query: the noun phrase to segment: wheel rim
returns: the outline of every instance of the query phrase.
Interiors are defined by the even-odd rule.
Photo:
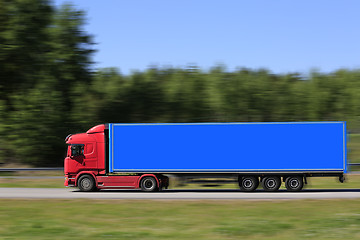
[[[146,189],[150,189],[153,188],[154,185],[152,180],[148,179],[146,179],[143,184],[143,185]]]
[[[244,187],[247,188],[251,188],[253,186],[253,182],[249,179],[244,179],[243,184]]]
[[[82,188],[87,189],[89,189],[91,186],[91,180],[87,178],[86,178],[82,180],[81,183]]]
[[[266,186],[271,189],[275,188],[276,186],[276,181],[273,179],[268,179],[266,182]]]
[[[296,179],[291,179],[289,183],[290,187],[293,188],[297,188],[299,185],[300,184],[298,180]]]

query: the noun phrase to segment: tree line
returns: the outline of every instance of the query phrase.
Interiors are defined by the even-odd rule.
[[[93,69],[91,58],[95,49],[91,35],[83,30],[86,15],[69,4],[56,8],[51,2],[44,0],[18,0],[14,1],[0,0],[0,163],[24,163],[36,166],[61,166],[65,151],[64,138],[70,133],[85,131],[96,124],[112,122],[127,123],[171,122],[233,122],[306,121],[328,121],[333,120],[348,121],[348,128],[352,131],[360,131],[360,70],[340,69],[330,73],[313,72],[306,77],[298,73],[275,74],[265,69],[252,69],[242,68],[232,71],[227,71],[225,66],[215,66],[206,72],[193,65],[186,68],[154,67],[124,75],[116,68]]]

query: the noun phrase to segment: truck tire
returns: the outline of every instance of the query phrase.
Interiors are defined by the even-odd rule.
[[[269,177],[264,177],[262,180],[262,186],[265,191],[272,192],[276,191],[280,188],[281,184],[281,180],[280,177],[276,176],[267,176]]]
[[[241,191],[250,192],[256,190],[259,185],[259,181],[258,177],[252,176],[240,176],[239,179],[239,186]]]
[[[285,181],[285,186],[287,190],[287,191],[291,191],[293,192],[297,191],[301,191],[303,187],[304,183],[303,182],[303,177],[301,176],[289,176],[291,177],[287,177]]]
[[[152,192],[157,190],[158,188],[157,183],[154,177],[144,177],[141,181],[140,186],[142,191],[148,192]]]
[[[96,189],[95,181],[93,177],[89,175],[82,175],[78,180],[78,184],[77,184],[79,189],[84,192],[88,192],[95,191]]]

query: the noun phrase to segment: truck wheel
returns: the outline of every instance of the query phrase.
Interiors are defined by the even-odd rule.
[[[154,177],[144,177],[141,181],[140,186],[142,191],[151,192],[156,191],[158,188],[157,183]]]
[[[291,177],[287,177],[285,181],[285,184],[287,191],[301,191],[303,187],[303,178],[300,176],[289,176]]]
[[[96,188],[95,181],[93,177],[89,175],[82,175],[78,180],[78,188],[82,191],[87,192],[94,191]]]
[[[251,192],[252,191],[256,190],[259,184],[259,180],[258,177],[252,176],[242,176],[244,177],[239,177],[239,186],[241,191]]]
[[[265,191],[271,192],[276,191],[280,188],[281,184],[281,180],[280,177],[276,176],[267,176],[269,177],[264,177],[262,181],[262,186]]]

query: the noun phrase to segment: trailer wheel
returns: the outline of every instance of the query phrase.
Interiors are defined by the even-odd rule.
[[[240,175],[239,180],[239,186],[241,191],[250,192],[256,190],[259,185],[259,181],[258,177],[252,176],[245,176],[241,177]]]
[[[289,176],[291,177],[287,177],[285,181],[285,184],[287,191],[301,191],[303,187],[303,177],[299,176]]]
[[[271,192],[276,191],[280,188],[281,184],[281,180],[280,177],[276,176],[267,176],[269,177],[264,177],[262,180],[262,186],[265,191]]]
[[[154,177],[144,177],[141,181],[140,186],[142,191],[151,192],[156,191],[158,188],[157,183]]]
[[[78,188],[82,191],[86,192],[95,191],[96,189],[95,181],[93,177],[89,175],[82,175],[78,180]]]

